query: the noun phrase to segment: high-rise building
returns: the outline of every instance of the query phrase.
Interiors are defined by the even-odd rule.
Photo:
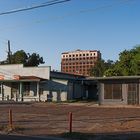
[[[94,50],[78,50],[74,51],[68,52],[63,52],[61,55],[61,71],[66,73],[77,74],[87,76],[91,75],[90,74],[90,72],[89,72],[92,67],[94,67],[95,64],[97,60],[101,59],[101,55],[100,51]]]

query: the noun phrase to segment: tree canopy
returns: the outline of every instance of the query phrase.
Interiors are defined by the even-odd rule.
[[[11,62],[9,62],[9,59],[7,55],[7,59],[3,61],[0,62],[0,64],[23,64],[25,66],[38,66],[40,64],[44,64],[43,57],[40,57],[40,55],[36,53],[31,53],[33,54],[27,53],[23,50],[18,50],[20,51],[17,51],[14,53],[10,55],[10,58]]]
[[[96,62],[94,67],[90,70],[90,74],[91,76],[95,76],[102,77],[103,76],[105,71],[113,66],[114,62],[111,60],[107,60],[107,62],[104,62],[106,61],[102,59],[100,60],[99,60]]]
[[[94,67],[91,70],[91,75],[94,76],[127,76],[136,75],[140,75],[140,44],[139,46],[135,46],[134,48],[130,50],[126,50],[122,51],[119,55],[119,60],[118,60],[115,62],[114,62],[110,60],[106,62],[104,61],[106,60],[98,60]]]

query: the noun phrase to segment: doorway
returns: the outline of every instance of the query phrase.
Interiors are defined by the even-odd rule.
[[[128,105],[135,105],[139,104],[139,94],[138,90],[139,92],[138,85],[137,83],[131,83],[129,84],[128,85],[128,89],[127,87],[128,91],[127,89],[128,93],[128,98],[127,96]]]
[[[12,83],[11,90],[11,99],[17,101],[18,101],[19,95],[19,84],[17,83]]]

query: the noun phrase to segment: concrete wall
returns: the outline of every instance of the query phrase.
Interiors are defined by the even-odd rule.
[[[68,97],[67,95],[68,100],[78,99],[83,97],[84,88],[82,84],[81,85],[81,81],[80,83],[78,82],[77,82],[72,81],[68,83]]]
[[[23,65],[21,64],[17,64],[13,65],[14,64],[10,65],[0,65],[0,74],[4,74],[5,75],[5,79],[12,79],[13,77],[13,75],[28,76],[34,76],[46,79],[50,79],[50,68],[51,70],[50,66],[34,67],[23,67]]]
[[[83,92],[81,83],[74,83],[74,89],[73,93],[74,91],[73,98],[73,99],[77,99],[82,98],[82,94]]]
[[[127,99],[128,97],[128,84],[132,83],[136,83],[137,85],[138,81],[136,80],[119,80],[111,81],[111,80],[107,82],[111,84],[113,83],[117,83],[122,84],[122,99],[104,99],[104,85],[106,82],[107,81],[101,82],[99,84],[99,104],[104,105],[127,105],[128,103]],[[139,99],[140,99],[140,90],[139,92]],[[139,90],[140,88],[140,83],[139,85]],[[140,104],[140,100],[139,100],[139,104]]]
[[[70,82],[68,84],[68,94],[67,98],[68,100],[72,100],[74,97],[74,83]]]
[[[40,100],[43,101],[65,101],[67,100],[68,86],[68,81],[66,80],[56,79],[52,79],[50,80],[45,81],[47,82],[42,82],[41,86],[39,87],[43,88],[43,93],[40,97]]]

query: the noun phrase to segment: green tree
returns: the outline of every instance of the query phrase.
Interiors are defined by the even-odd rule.
[[[11,54],[10,59],[11,57],[11,64],[23,64],[25,66],[38,66],[39,64],[43,64],[44,63],[43,58],[44,57],[40,57],[40,55],[36,53],[31,53],[33,54],[27,53],[23,50],[19,50],[19,51],[14,52],[16,53]],[[7,59],[3,61],[0,62],[0,64],[9,64],[9,60],[8,62],[9,59],[7,55]]]
[[[12,56],[11,54],[11,63],[14,64],[22,64],[20,63],[25,64],[26,64],[26,63],[28,59],[28,57],[24,50],[18,50],[20,51],[16,51]]]
[[[134,48],[130,50],[126,50],[122,51],[119,55],[119,60],[115,62],[114,66],[111,68],[105,71],[105,76],[123,76],[121,75],[125,76],[138,75],[140,74],[140,46],[138,46],[134,47]]]
[[[28,54],[28,59],[25,65],[26,66],[38,66],[39,64],[43,64],[44,63],[43,59],[44,58],[39,56],[41,55],[34,53],[33,54],[29,55],[31,54]]]
[[[139,67],[138,69],[139,65],[140,57],[140,46],[137,46],[130,50],[125,50],[119,54],[120,58],[119,56],[119,64],[120,70],[121,70],[123,75],[125,76],[126,74],[126,76],[133,75],[138,75],[139,71]]]
[[[94,67],[92,69],[91,67],[90,74],[92,76],[99,77],[104,76],[105,71],[110,68],[114,65],[114,62],[111,60],[107,60],[107,62],[104,62],[106,61],[102,59],[100,60],[99,60],[96,62]]]
[[[113,76],[122,76],[122,74],[120,68],[118,68],[118,65],[114,65],[114,66],[108,69],[104,72],[104,76],[108,77]]]

